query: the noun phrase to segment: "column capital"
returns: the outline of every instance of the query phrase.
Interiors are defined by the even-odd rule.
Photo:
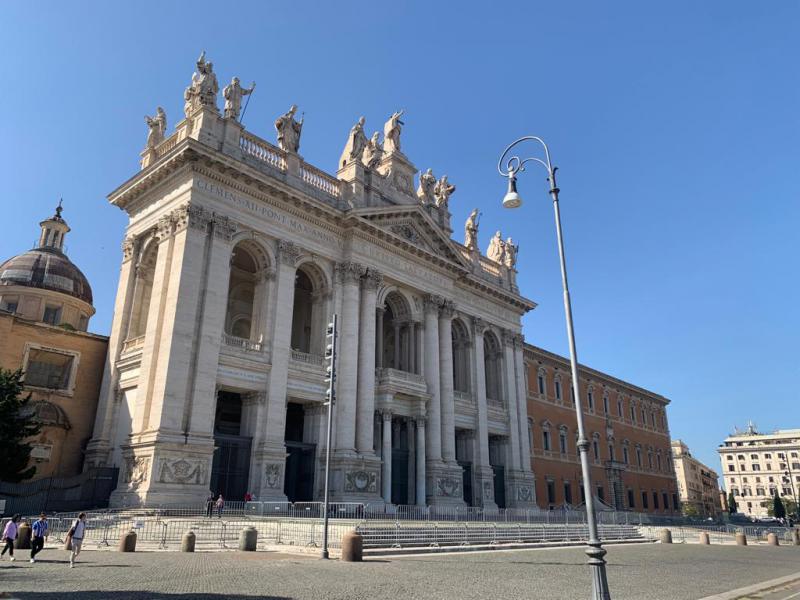
[[[353,283],[358,284],[366,271],[366,267],[362,264],[351,261],[345,261],[347,262],[337,263],[335,267],[335,275],[338,282],[345,283]]]
[[[383,274],[376,268],[368,267],[362,279],[362,286],[365,291],[376,291],[383,282]]]
[[[417,428],[424,428],[426,424],[427,418],[428,417],[420,415],[414,417],[414,420],[416,424]]]
[[[278,240],[278,257],[280,262],[293,267],[301,253],[301,249],[294,242],[286,240]]]
[[[121,245],[123,256],[122,262],[126,262],[131,260],[133,256],[135,248],[135,238],[131,237],[126,237],[123,241]]]
[[[434,313],[437,312],[443,301],[443,297],[433,294],[425,294],[423,297],[423,308],[425,313],[432,312]]]
[[[446,319],[452,319],[455,313],[455,304],[452,300],[446,299],[442,299],[439,313],[441,318]]]
[[[237,223],[226,216],[214,213],[212,218],[213,226],[213,230],[216,237],[225,241],[230,241],[238,229]]]
[[[516,333],[510,330],[505,329],[501,329],[501,336],[503,344],[509,346],[514,346],[515,342]]]
[[[253,405],[264,405],[266,402],[266,392],[249,392],[241,395],[242,401],[242,406]]]
[[[482,336],[485,330],[488,326],[487,322],[483,318],[473,316],[472,319],[473,332],[475,336],[479,335]]]
[[[385,423],[387,422],[391,422],[392,418],[393,418],[393,414],[391,410],[384,409],[381,412],[382,421]]]
[[[174,233],[177,233],[187,228],[197,229],[198,231],[207,232],[209,223],[213,220],[213,213],[202,206],[195,203],[190,203],[173,210],[170,216],[174,224]]]

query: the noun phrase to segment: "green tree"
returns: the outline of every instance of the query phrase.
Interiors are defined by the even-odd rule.
[[[786,517],[786,511],[783,502],[776,489],[772,502],[773,506],[773,516],[781,519]]]
[[[27,467],[30,458],[31,446],[23,441],[37,434],[41,428],[29,406],[30,394],[23,396],[22,370],[13,371],[0,368],[0,480],[10,482],[18,482],[33,477],[36,471],[36,466]]]
[[[682,512],[685,517],[696,518],[700,516],[699,510],[696,505],[687,503],[683,503],[682,506]]]
[[[730,514],[738,512],[738,506],[734,495],[732,491],[728,494],[728,510]]]

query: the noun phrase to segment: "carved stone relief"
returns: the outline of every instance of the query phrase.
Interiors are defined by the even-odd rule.
[[[377,473],[363,470],[345,472],[345,491],[352,492],[368,493],[373,492],[377,492]]]

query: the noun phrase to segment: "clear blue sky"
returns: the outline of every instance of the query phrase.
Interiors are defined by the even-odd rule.
[[[397,108],[405,108],[404,150],[417,166],[447,175],[459,187],[451,201],[458,238],[469,210],[478,205],[484,212],[479,242],[484,249],[496,227],[520,242],[520,287],[539,307],[524,319],[527,340],[559,353],[567,352],[553,222],[543,172],[532,170],[520,177],[520,191],[528,204],[513,214],[498,207],[505,186],[494,170],[499,151],[518,135],[539,134],[548,141],[558,166],[579,353],[582,362],[669,397],[671,434],[684,439],[699,458],[718,468],[715,447],[732,428],[752,418],[760,428],[799,427],[798,392],[800,181],[800,91],[797,67],[800,54],[800,6],[795,2],[724,2],[532,2],[503,5],[480,2],[302,2],[189,2],[3,2],[0,6],[4,93],[0,96],[1,260],[30,248],[37,235],[37,224],[63,195],[69,225],[68,252],[93,283],[97,312],[91,329],[108,333],[116,288],[125,215],[105,202],[105,195],[136,172],[147,132],[142,116],[163,105],[171,128],[181,116],[182,96],[200,50],[205,49],[223,84],[234,75],[259,83],[244,122],[255,133],[273,140],[272,120],[295,102],[306,115],[301,152],[307,160],[332,173],[351,125],[363,113],[371,133]]]

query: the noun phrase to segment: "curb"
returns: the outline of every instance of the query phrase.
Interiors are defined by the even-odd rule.
[[[520,550],[526,550],[556,548],[586,547],[586,541],[580,542],[555,542],[498,544],[492,545],[465,545],[461,546],[455,545],[429,546],[423,547],[364,549],[364,558],[391,557],[400,556],[434,554]],[[652,544],[654,540],[646,539],[636,540],[616,540],[604,543],[604,546],[623,544]]]
[[[700,600],[736,600],[752,594],[765,591],[784,585],[800,581],[800,571],[791,575],[765,581],[752,585],[740,588],[719,594],[714,595],[701,598]]]

